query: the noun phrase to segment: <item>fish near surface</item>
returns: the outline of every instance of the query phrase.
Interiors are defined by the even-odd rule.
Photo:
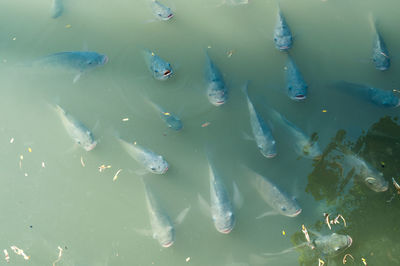
[[[150,3],[152,11],[154,15],[157,19],[165,21],[171,19],[174,15],[171,9],[171,8],[168,7],[156,0],[151,0],[151,3]]]
[[[97,143],[94,139],[92,132],[81,122],[75,118],[58,105],[56,104],[55,109],[61,120],[67,132],[74,141],[81,146],[87,151],[90,151],[96,147]]]
[[[292,57],[288,54],[288,57],[286,65],[284,69],[285,69],[286,79],[286,92],[290,99],[297,101],[301,101],[306,99],[307,98],[308,90],[307,92],[308,87]]]
[[[383,192],[388,190],[389,183],[383,177],[382,173],[381,173],[359,157],[351,154],[348,154],[344,156],[345,161],[355,168],[356,172],[355,174],[360,177],[365,184],[372,190],[376,192]]]
[[[63,11],[63,0],[53,0],[51,8],[51,17],[55,19],[62,15]]]
[[[160,80],[166,80],[172,76],[173,72],[173,70],[171,64],[164,60],[152,51],[146,49],[144,52],[144,57],[149,70],[155,79]]]
[[[218,68],[214,63],[209,56],[206,51],[206,66],[205,77],[207,89],[206,92],[210,103],[216,106],[220,106],[224,104],[228,99],[228,89],[226,85],[222,75]]]
[[[168,164],[163,157],[144,147],[143,147],[135,142],[133,143],[129,143],[122,139],[118,138],[118,140],[123,147],[128,153],[132,158],[145,167],[145,169],[151,173],[156,174],[165,174],[169,168]]]
[[[254,177],[252,181],[254,186],[264,201],[271,207],[280,214],[289,217],[295,217],[300,214],[302,210],[295,199],[287,195],[284,191],[279,188],[268,179],[260,174],[254,172]]]
[[[174,243],[175,239],[175,231],[174,226],[169,216],[161,206],[159,202],[147,184],[145,182],[145,190],[146,200],[149,216],[153,234],[153,238],[159,242],[161,246],[166,247],[170,247]]]
[[[277,20],[274,30],[274,40],[275,46],[278,50],[283,51],[289,50],[292,46],[293,40],[291,32],[289,27],[284,16],[279,7],[278,11]]]
[[[104,65],[108,62],[108,58],[106,55],[100,54],[96,52],[84,51],[72,51],[68,52],[61,52],[48,55],[36,61],[40,64],[49,65],[57,65],[78,70],[82,72],[91,69]]]
[[[329,235],[321,236],[318,237],[312,241],[312,244],[316,249],[318,251],[324,256],[331,257],[333,257],[341,253],[349,247],[350,247],[352,243],[352,239],[350,236],[333,233],[333,234]]]
[[[372,52],[372,60],[374,64],[376,69],[383,71],[389,69],[391,63],[390,61],[390,57],[389,52],[383,39],[376,27],[376,23],[371,14],[370,17],[370,21],[374,34],[374,38]]]
[[[400,104],[400,99],[394,94],[392,90],[385,90],[378,88],[371,87],[366,85],[357,84],[344,81],[335,82],[335,86],[340,90],[348,94],[366,101],[374,104],[380,107],[389,108],[394,107],[398,107]]]
[[[299,128],[291,122],[286,119],[283,115],[279,113],[275,110],[271,109],[271,112],[276,119],[286,128],[292,137],[292,141],[294,142],[294,148],[296,153],[307,158],[312,159],[318,159],[322,156],[322,152],[320,149],[317,141],[312,139],[308,136]]]
[[[228,234],[233,230],[235,223],[235,217],[233,207],[229,198],[229,196],[223,183],[210,162],[209,164],[210,190],[210,200],[212,219],[213,219],[215,228],[221,233]]]
[[[276,150],[276,142],[272,134],[271,130],[260,115],[255,108],[248,95],[248,82],[243,89],[247,100],[249,111],[251,128],[258,148],[263,156],[267,158],[271,158],[275,157],[277,153]]]
[[[149,101],[150,105],[152,105],[154,109],[156,109],[159,113],[162,120],[166,123],[168,127],[176,131],[182,130],[183,126],[181,119],[178,117],[174,114],[165,110],[165,109],[157,104],[153,103],[154,102]]]

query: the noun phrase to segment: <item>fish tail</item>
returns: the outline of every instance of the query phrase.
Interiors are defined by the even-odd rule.
[[[242,92],[247,96],[248,99],[248,87],[250,83],[250,80],[247,80],[244,84],[242,88]]]
[[[376,29],[377,22],[373,14],[372,13],[371,11],[368,15],[369,22],[372,30],[375,32],[377,32],[377,27]]]

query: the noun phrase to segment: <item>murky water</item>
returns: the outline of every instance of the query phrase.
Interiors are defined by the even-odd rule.
[[[294,102],[283,92],[286,54],[275,49],[272,36],[277,14],[277,2],[253,0],[248,5],[234,6],[220,5],[219,0],[196,1],[172,0],[163,2],[173,7],[176,15],[171,21],[155,22],[146,1],[88,1],[65,0],[63,14],[55,20],[51,18],[51,0],[3,0],[0,4],[0,141],[1,189],[0,249],[7,249],[12,265],[145,265],[318,265],[318,257],[331,265],[341,265],[344,254],[349,253],[355,258],[354,265],[363,265],[362,258],[370,265],[400,265],[399,197],[390,179],[399,175],[400,133],[396,109],[385,109],[338,91],[332,84],[340,80],[371,85],[388,90],[396,88],[399,68],[400,38],[397,32],[399,4],[395,1],[317,1],[280,1],[280,6],[294,35],[294,45],[290,52],[309,86],[309,97],[303,102]],[[230,234],[221,234],[215,228],[211,219],[199,205],[199,194],[209,202],[209,177],[207,152],[232,198],[235,180],[245,201],[241,208],[235,207],[236,225]],[[251,174],[243,165],[265,176],[296,198],[303,212],[294,218],[277,215],[256,219],[260,214],[271,210],[251,184]],[[142,177],[173,221],[185,207],[191,208],[183,222],[175,226],[176,238],[172,247],[163,248],[152,236]],[[73,84],[77,72],[56,67],[31,64],[52,52],[93,50],[108,56],[108,63],[84,74]],[[243,137],[251,134],[247,102],[241,90],[246,80],[250,80],[249,95],[260,114],[271,126],[277,142],[277,156],[271,160],[262,156],[254,142]],[[353,240],[352,246],[336,257],[328,258],[305,246],[280,255],[267,255],[263,253],[277,253],[306,241],[301,229],[302,223],[312,232],[327,235],[333,232],[350,235]],[[269,107],[273,107],[309,135],[316,135],[324,156],[315,162],[295,154],[286,130],[271,118]],[[144,174],[143,167],[132,159],[119,143],[116,136],[131,142],[136,142],[164,156],[171,166],[165,175]],[[341,155],[351,151],[382,172],[390,187],[386,192],[378,193],[369,190],[345,164]],[[223,74],[229,88],[229,101],[218,108],[208,102],[205,92],[204,73],[206,49]],[[87,153],[70,138],[53,107],[59,104],[92,131],[99,144]],[[376,18],[378,27],[392,56],[392,67],[383,73],[375,69],[370,59],[374,34],[369,21],[370,12]],[[146,67],[142,52],[145,48],[150,49],[172,64],[175,74],[165,82],[154,80]],[[178,132],[168,129],[150,101],[181,117],[184,128]],[[330,213],[332,218],[341,213],[346,221],[328,228],[322,213]],[[14,253],[10,245],[24,250],[30,261]],[[113,176],[122,168],[114,182]]]

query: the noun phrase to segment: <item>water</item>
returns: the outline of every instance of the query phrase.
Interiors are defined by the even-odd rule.
[[[302,103],[293,102],[283,93],[285,54],[276,50],[272,38],[277,9],[276,1],[255,1],[239,7],[219,6],[219,0],[196,1],[170,0],[177,14],[171,21],[147,23],[153,19],[145,1],[64,1],[64,14],[55,20],[51,18],[51,1],[3,0],[0,5],[0,93],[1,191],[0,248],[10,252],[10,265],[51,265],[58,257],[58,245],[64,251],[56,265],[295,265],[316,265],[319,255],[307,248],[276,256],[264,256],[263,253],[279,252],[305,241],[301,228],[302,223],[313,231],[328,234],[334,232],[351,235],[354,244],[345,252],[328,261],[339,266],[345,253],[353,254],[358,266],[363,258],[371,265],[394,265],[400,263],[399,228],[399,198],[391,183],[387,192],[374,193],[351,175],[346,179],[348,169],[342,170],[342,160],[333,156],[336,149],[353,151],[383,172],[387,181],[399,174],[399,128],[396,109],[382,109],[337,91],[329,84],[339,80],[368,84],[387,89],[396,88],[400,39],[397,33],[398,3],[394,1],[280,1],[280,5],[295,37],[291,53],[309,86],[308,99]],[[289,144],[283,129],[270,120],[277,140],[278,156],[273,159],[263,158],[254,142],[243,139],[243,132],[251,134],[247,104],[241,89],[246,80],[252,80],[249,94],[261,115],[268,121],[267,102],[310,135],[316,133],[324,155],[321,162],[300,158]],[[142,168],[120,146],[114,135],[130,141],[136,141],[162,155],[171,163],[167,175],[149,175],[145,177],[173,221],[185,207],[192,207],[183,223],[176,227],[176,241],[171,248],[164,249],[149,235],[138,233],[150,229],[143,185],[138,174]],[[207,146],[229,193],[233,195],[232,180],[236,181],[244,199],[244,206],[236,211],[237,224],[229,236],[216,232],[210,217],[203,214],[198,204],[198,194],[209,200],[209,180],[205,150]],[[240,164],[262,173],[297,198],[304,211],[297,217],[271,216],[260,219],[254,217],[272,209],[263,202],[249,182],[250,175]],[[76,72],[56,68],[30,67],[28,63],[45,55],[62,51],[85,50],[107,54],[110,60],[107,64],[83,75],[77,83],[72,83]],[[220,68],[230,89],[230,97],[226,105],[216,108],[207,101],[203,80],[205,59],[204,51],[210,45],[209,54]],[[74,146],[51,105],[58,103],[92,130],[99,144],[91,153]],[[373,34],[368,19],[370,11],[378,19],[378,26],[393,57],[392,67],[386,72],[378,72],[370,62]],[[173,65],[176,74],[167,82],[155,81],[146,68],[141,52],[143,48],[151,49]],[[146,98],[181,116],[185,128],[180,133],[168,129]],[[330,212],[332,218],[339,213],[345,217],[348,226],[334,225],[331,232],[324,223],[323,212]],[[12,244],[22,249],[31,257],[28,262],[10,250]],[[98,167],[104,164],[112,167],[99,172]],[[114,183],[113,178],[118,169],[123,169]]]

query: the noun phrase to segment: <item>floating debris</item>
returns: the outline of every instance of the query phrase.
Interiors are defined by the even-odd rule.
[[[189,257],[187,257],[186,260],[186,262],[189,262],[191,258]]]
[[[361,258],[361,260],[365,266],[367,266],[367,262],[366,262],[365,258]]]
[[[30,154],[32,151],[32,150],[29,146],[28,151]]]
[[[12,40],[14,41],[18,38],[15,37],[13,37]]]
[[[43,160],[41,164],[42,168],[45,168],[45,162]]]
[[[322,112],[325,113],[328,111],[325,109],[323,109]]]
[[[209,49],[213,48],[209,45],[206,47]]]
[[[394,178],[392,176],[392,181],[394,186],[396,189],[398,194],[400,194],[400,185],[396,182]]]
[[[101,172],[105,170],[106,169],[112,168],[111,167],[111,165],[107,165],[107,166],[103,164],[104,165],[99,166],[99,172]]]
[[[14,138],[12,137],[10,140],[11,145],[14,141]]]
[[[228,58],[232,57],[232,56],[235,51],[236,50],[231,50],[227,52],[227,56]]]
[[[122,121],[124,122],[129,121],[129,118],[123,118]]]
[[[286,233],[283,229],[282,231],[282,235],[284,235],[285,237]]]
[[[324,261],[319,258],[318,261],[319,264],[317,265],[322,266],[326,263]]]
[[[20,169],[22,169],[22,162],[24,157],[22,156],[24,155],[20,155],[20,159],[19,164]]]
[[[345,254],[343,258],[343,264],[346,264],[347,262],[347,255],[348,257],[349,255],[350,259],[351,257],[354,262],[354,257],[350,254]]]
[[[66,26],[65,24],[65,28],[71,28],[73,26],[71,24],[67,24]]]
[[[85,167],[85,165],[82,155],[80,159],[80,160],[82,167]]]
[[[346,221],[345,221],[344,217],[340,214],[336,215],[338,216],[332,220],[329,219],[330,214],[325,213],[323,214],[325,218],[325,222],[331,231],[332,227],[331,229],[331,224],[340,224],[339,218],[342,219],[343,222],[345,227],[347,227]]]
[[[22,249],[19,248],[15,246],[11,246],[10,248],[18,255],[19,255],[23,256],[25,260],[29,260],[30,258],[30,256],[27,256]]]
[[[307,230],[305,226],[304,225],[303,223],[302,228],[302,232],[303,232],[308,243],[311,243],[311,241]],[[313,245],[312,246],[313,248]]]
[[[116,181],[120,172],[123,170],[121,169],[119,169],[116,173],[113,178],[113,181]]]
[[[210,124],[210,122],[206,122],[202,124],[201,127],[204,127],[202,128],[209,126]]]
[[[325,218],[325,222],[328,226],[331,231],[331,227],[329,217],[330,214],[324,213]]]
[[[7,263],[11,260],[10,259],[7,249],[5,249],[3,250],[5,257],[5,259]]]
[[[25,172],[24,175],[26,178],[28,175],[28,173]]]
[[[55,266],[55,264],[61,260],[63,249],[59,246],[58,245],[59,252],[57,260],[54,261],[52,265]]]

